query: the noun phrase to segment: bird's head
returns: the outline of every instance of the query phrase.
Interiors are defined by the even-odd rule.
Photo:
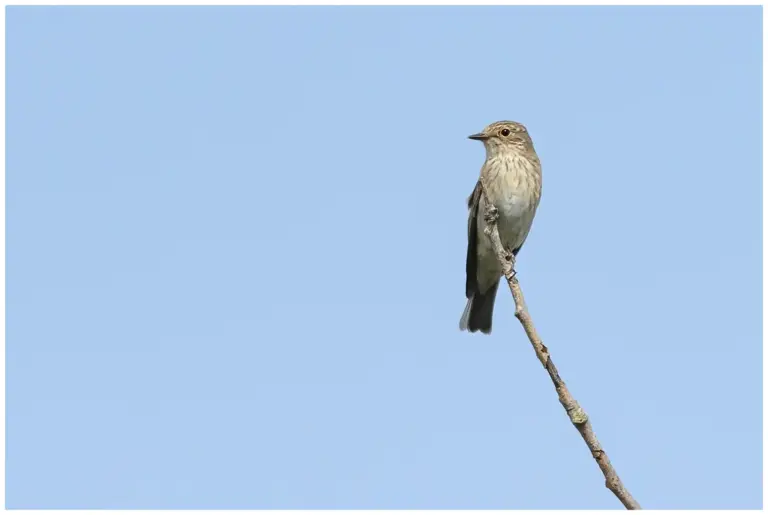
[[[531,152],[534,150],[532,141],[525,126],[520,123],[512,121],[500,121],[488,125],[482,132],[469,136],[470,139],[482,141],[485,146],[489,156],[501,153],[514,152]]]

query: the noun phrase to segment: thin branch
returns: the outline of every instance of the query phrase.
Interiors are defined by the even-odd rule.
[[[641,509],[639,504],[624,486],[597,438],[593,430],[587,414],[573,397],[560,376],[551,358],[549,351],[538,335],[528,311],[514,268],[515,259],[512,253],[505,250],[501,242],[496,222],[498,218],[498,210],[489,202],[485,215],[486,227],[485,232],[491,239],[495,252],[502,266],[503,273],[508,283],[516,305],[515,315],[522,325],[533,347],[537,357],[548,373],[553,382],[560,401],[572,423],[580,433],[605,477],[605,486],[614,493],[627,509]]]

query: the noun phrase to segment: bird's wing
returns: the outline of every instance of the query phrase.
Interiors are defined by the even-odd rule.
[[[482,183],[478,181],[472,193],[467,200],[469,209],[468,222],[468,241],[466,263],[466,297],[471,298],[477,290],[477,264],[478,256],[477,251],[478,227],[477,218],[479,211],[480,199],[482,192]]]

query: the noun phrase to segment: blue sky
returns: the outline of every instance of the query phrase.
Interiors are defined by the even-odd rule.
[[[531,313],[565,381],[592,419],[594,428],[626,485],[646,508],[759,508],[762,504],[761,8],[745,8],[256,8],[8,8],[7,12],[7,507],[17,508],[619,508],[566,414],[514,316],[510,293],[500,290],[491,338],[458,332],[458,320],[464,306],[465,204],[485,155],[481,145],[465,138],[500,118],[527,124],[544,167],[543,201],[517,264]]]

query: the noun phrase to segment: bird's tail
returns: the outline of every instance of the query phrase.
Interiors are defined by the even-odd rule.
[[[498,280],[484,293],[475,292],[468,300],[460,321],[460,329],[472,332],[480,331],[485,334],[490,334],[492,327],[492,318],[496,294],[499,284]]]

